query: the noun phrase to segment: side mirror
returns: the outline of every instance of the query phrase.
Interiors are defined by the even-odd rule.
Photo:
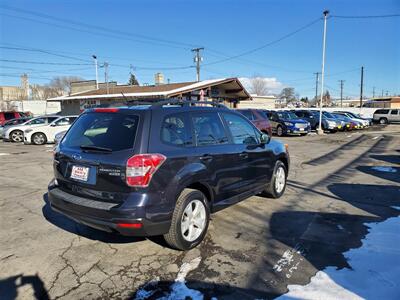
[[[49,125],[52,127],[55,127],[56,125],[57,124],[53,123]]]
[[[270,141],[270,136],[268,134],[264,134],[264,132],[260,137],[261,144],[268,144]]]

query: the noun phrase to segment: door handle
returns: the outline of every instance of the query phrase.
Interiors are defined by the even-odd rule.
[[[207,154],[200,157],[201,162],[202,161],[208,161],[212,160],[212,156]]]
[[[244,152],[243,152],[239,154],[239,157],[244,159],[248,158],[248,153]]]

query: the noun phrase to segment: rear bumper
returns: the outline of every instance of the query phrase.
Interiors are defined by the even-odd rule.
[[[170,219],[154,221],[146,218],[145,207],[135,207],[123,208],[120,204],[98,201],[73,195],[66,192],[54,185],[54,180],[49,184],[48,195],[49,204],[53,210],[58,212],[79,223],[104,231],[129,236],[152,236],[166,234],[169,230],[171,222]],[[141,224],[140,228],[124,227],[118,224]]]

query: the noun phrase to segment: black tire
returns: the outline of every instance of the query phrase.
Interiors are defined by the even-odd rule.
[[[32,135],[31,139],[33,144],[36,145],[43,145],[47,143],[47,138],[45,134],[40,132]]]
[[[286,188],[287,182],[287,169],[285,165],[282,161],[278,160],[275,164],[275,165],[272,177],[270,182],[266,185],[265,189],[262,194],[270,198],[274,198],[276,199],[281,197],[284,193]],[[275,183],[276,179],[276,175],[279,168],[283,168],[283,169],[285,173],[284,179],[285,177],[285,183],[283,189],[279,192],[277,191]]]
[[[23,132],[20,130],[13,130],[10,134],[9,136],[11,141],[14,142],[23,142]]]
[[[302,133],[299,135],[304,136],[308,135],[308,133]]]
[[[388,119],[386,118],[380,118],[379,120],[379,124],[384,125],[388,124]]]
[[[284,135],[283,127],[280,125],[278,125],[277,128],[276,132],[278,137],[279,135],[280,137]]]
[[[164,234],[164,238],[168,245],[175,249],[182,250],[188,250],[193,248],[200,244],[204,238],[207,232],[209,221],[210,214],[209,205],[206,197],[201,191],[193,189],[185,188],[181,193],[178,198],[176,202],[175,208],[173,213],[171,225],[168,233]],[[189,241],[184,238],[181,228],[181,223],[183,216],[185,210],[188,206],[193,200],[199,200],[204,205],[205,211],[205,224],[203,230],[198,238],[192,241]]]

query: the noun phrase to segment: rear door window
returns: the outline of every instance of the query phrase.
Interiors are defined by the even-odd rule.
[[[254,120],[255,118],[253,114],[250,110],[239,110],[238,112],[240,113],[248,119],[250,120]]]
[[[382,109],[378,110],[374,113],[377,114],[388,114],[389,112],[389,110],[385,109]]]
[[[391,110],[391,113],[389,114],[393,115],[397,115],[398,114],[398,110]]]
[[[86,113],[79,117],[70,129],[63,140],[62,145],[71,148],[79,148],[82,146],[91,146],[109,149],[113,151],[118,151],[133,148],[139,120],[138,115],[130,115],[119,113]]]
[[[34,119],[28,122],[26,125],[36,125],[45,124],[46,122],[46,118],[36,118],[38,119]]]
[[[185,124],[185,116],[182,114],[176,114],[174,115],[167,116],[164,120],[162,124],[161,131],[161,139],[164,143],[171,144],[178,146],[183,146],[192,145],[192,139],[190,138],[188,133],[189,131],[187,124]]]
[[[226,113],[224,113],[223,116],[226,122],[231,134],[233,143],[236,144],[240,144],[253,145],[259,143],[258,138],[257,132],[254,128],[248,121],[241,117],[237,115]]]
[[[4,116],[5,120],[10,120],[15,118],[15,113],[11,112],[8,112],[4,113]]]
[[[227,136],[221,120],[217,113],[197,113],[192,115],[192,121],[196,139],[197,146],[217,145],[222,144],[228,144],[228,138]]]

